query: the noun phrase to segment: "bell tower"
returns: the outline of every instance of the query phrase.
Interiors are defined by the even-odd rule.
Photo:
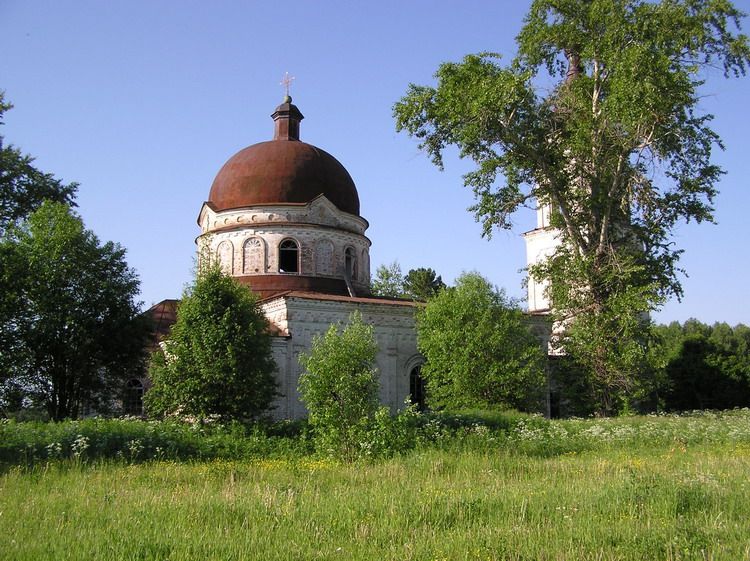
[[[549,205],[540,205],[537,209],[537,227],[523,234],[526,245],[527,268],[543,261],[551,255],[559,243],[558,230],[551,226],[550,219],[551,209]],[[548,285],[546,281],[538,282],[529,276],[527,284],[528,310],[530,314],[549,314],[551,310],[551,305],[545,293]]]

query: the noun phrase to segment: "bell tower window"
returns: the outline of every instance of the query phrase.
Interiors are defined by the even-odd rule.
[[[287,239],[282,241],[279,247],[279,273],[299,273],[299,247],[296,241],[291,239]]]

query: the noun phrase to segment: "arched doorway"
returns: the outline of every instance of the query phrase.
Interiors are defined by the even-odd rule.
[[[421,365],[417,365],[410,370],[409,381],[410,379],[410,400],[412,404],[416,406],[418,410],[423,411],[426,407],[425,399],[426,397],[426,387],[425,382],[421,375]]]

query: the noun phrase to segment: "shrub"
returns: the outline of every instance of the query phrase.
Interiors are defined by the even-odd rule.
[[[213,425],[179,422],[175,420],[149,421],[132,418],[118,419],[90,419],[57,423],[0,421],[0,464],[25,465],[29,466],[56,460],[96,461],[103,459],[119,459],[135,462],[151,460],[175,460],[224,458],[222,459],[286,458],[300,456],[311,452],[302,427],[284,423],[272,425],[231,423],[227,425]]]
[[[257,419],[267,411],[276,392],[267,321],[258,306],[255,295],[248,289],[222,273],[217,267],[212,267],[198,275],[193,287],[187,291],[177,311],[177,320],[166,343],[166,352],[154,353],[149,374],[153,385],[144,398],[150,413],[161,415],[177,413],[202,418],[217,416],[223,421]]]
[[[324,335],[315,337],[309,353],[301,355],[300,362],[306,370],[300,378],[299,389],[309,413],[309,420],[313,428],[318,449],[350,462],[361,455],[361,450],[378,405],[378,382],[374,365],[377,346],[374,339],[372,326],[364,324],[360,314],[356,312],[350,318],[348,325],[342,330],[333,324]]]
[[[427,360],[420,371],[426,381],[428,402],[431,406],[452,408],[505,406],[523,409],[536,409],[544,380],[544,356],[540,342],[528,329],[524,322],[522,312],[511,304],[508,298],[477,273],[467,273],[458,278],[455,287],[440,291],[417,315],[418,347]]]

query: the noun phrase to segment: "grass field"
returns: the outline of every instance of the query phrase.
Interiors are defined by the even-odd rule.
[[[521,420],[508,430],[473,424],[460,439],[456,434],[392,459],[346,465],[308,455],[231,460],[149,460],[144,463],[77,457],[8,468],[0,478],[0,559],[232,560],[239,559],[278,560],[312,559],[415,560],[750,559],[750,412],[742,411],[723,415],[552,422],[535,419]]]

